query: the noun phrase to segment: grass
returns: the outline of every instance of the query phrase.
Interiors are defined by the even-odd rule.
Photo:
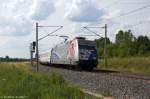
[[[81,99],[81,96],[83,98],[78,88],[76,87],[74,87],[69,84],[63,79],[61,75],[54,73],[46,74],[42,73],[38,73],[31,71],[29,63],[22,63],[8,62],[10,63],[2,62],[0,64],[0,98],[10,97],[14,97],[30,99]],[[83,99],[88,99],[88,97],[84,97],[85,98]]]
[[[150,57],[129,57],[125,58],[112,58],[108,59],[108,65],[106,68],[104,65],[104,60],[100,60],[100,61],[98,65],[98,69],[105,69],[116,70],[130,72],[134,73],[138,73],[150,75]]]
[[[13,97],[31,99],[93,99],[87,95],[85,95],[82,93],[80,91],[78,87],[75,87],[66,82],[61,75],[54,73],[38,73],[31,71],[31,67],[29,63],[27,62],[0,62],[0,98],[6,98]],[[108,65],[106,68],[104,65],[104,60],[100,60],[100,62],[98,66],[98,69],[107,69],[114,70],[125,71],[135,73],[139,73],[146,74],[150,75],[150,57],[129,57],[127,58],[112,58],[108,59]]]

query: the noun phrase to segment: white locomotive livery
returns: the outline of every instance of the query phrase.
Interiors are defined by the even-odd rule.
[[[98,62],[98,57],[96,47],[96,43],[94,41],[86,40],[85,38],[81,37],[78,37],[74,38],[74,39],[70,41],[64,42],[55,46],[51,51],[40,55],[40,62],[43,63],[55,64],[64,65],[68,65],[72,66],[76,67],[75,66],[79,68],[92,70],[93,68],[97,66]]]

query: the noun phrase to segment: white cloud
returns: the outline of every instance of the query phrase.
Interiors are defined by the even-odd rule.
[[[12,38],[4,36],[0,36],[0,48],[3,48],[1,47],[6,45],[5,44]]]
[[[16,32],[16,29],[13,27],[7,26],[3,28],[1,26],[0,29],[0,34],[2,35],[6,35],[4,36],[9,35],[10,35],[11,32]]]
[[[29,58],[30,54],[29,51],[28,51],[24,49],[20,50],[21,49],[17,50],[19,49],[11,49],[11,52],[10,49],[2,49],[0,55],[2,57],[4,57],[8,55],[9,57],[14,58]]]
[[[33,8],[33,10],[31,14],[32,19],[37,20],[45,20],[48,16],[54,12],[55,12],[55,8],[54,4],[52,0],[39,0],[37,1],[35,0],[35,4]]]
[[[149,35],[150,37],[149,28],[149,16],[150,18],[149,8],[141,10],[131,14],[124,17],[116,17],[119,15],[126,13],[142,6],[144,5],[140,4],[130,4],[131,0],[129,0],[125,1],[130,3],[128,4],[121,4],[119,0],[83,0],[0,0],[0,8],[1,6],[0,13],[0,49],[1,47],[0,56],[4,55],[28,57],[29,56],[29,52],[28,47],[30,42],[34,40],[35,40],[35,21],[39,21],[39,24],[46,25],[63,25],[64,27],[61,31],[57,31],[56,35],[57,34],[63,35],[67,35],[71,38],[78,35],[79,33],[81,34],[85,34],[83,33],[85,32],[79,30],[84,26],[90,24],[90,26],[104,26],[107,22],[108,26],[108,37],[112,40],[114,40],[116,31],[122,29],[130,29],[132,30],[134,35]],[[42,42],[47,46],[50,47],[56,46],[55,45],[61,42],[60,38],[50,37],[49,38],[49,39]],[[44,30],[40,29],[39,30],[41,36],[38,37],[41,37],[45,35],[45,34],[50,32],[54,30],[54,28],[46,28],[46,33]],[[137,23],[140,21],[146,21],[144,24],[138,25],[134,27],[129,27]],[[102,29],[93,29],[98,33],[102,33],[105,31]],[[141,0],[141,2],[144,2],[148,0],[146,0]],[[118,1],[115,4],[114,1]],[[49,42],[54,42],[53,44]],[[85,31],[86,34],[88,32],[86,31]]]
[[[67,10],[65,16],[66,17],[70,20],[76,22],[94,22],[98,20],[100,20],[104,13],[103,11],[99,9],[96,3],[97,2],[95,2],[91,0],[72,0],[72,2],[67,4],[67,8],[66,8]]]
[[[102,17],[105,19],[111,19],[115,17],[120,15],[121,10],[117,9],[119,10],[115,10],[108,13],[109,14]]]
[[[11,36],[22,36],[29,35],[32,31],[32,25],[33,19],[38,20],[44,20],[55,10],[53,2],[49,0],[16,0],[4,0],[6,1],[1,1],[0,6],[1,6],[0,13],[0,26],[1,32],[0,30],[0,35]]]
[[[7,0],[5,2],[1,2],[0,7],[1,5],[0,13],[1,11],[0,18],[0,26],[1,30],[0,35],[11,36],[22,36],[30,34],[31,30],[31,23],[28,17],[27,18],[28,14],[27,12],[31,11],[30,10],[30,6],[32,5],[32,1],[25,2],[25,0],[19,0],[21,1],[15,0],[13,1]]]
[[[5,20],[1,21],[4,23],[0,23],[3,25],[0,25],[1,31],[0,30],[0,35],[7,36],[25,36],[31,33],[32,26],[30,25],[32,25],[30,21],[29,23],[29,20],[24,19],[26,20],[23,19],[17,18],[15,19],[14,20],[9,22],[10,18],[9,20]],[[18,19],[18,22],[17,20]]]
[[[3,56],[9,55],[11,57],[29,57],[29,43],[30,43],[28,39],[30,37],[23,38],[25,37],[16,37],[14,38],[10,37],[12,38],[4,36],[3,38],[1,35],[0,40],[1,38],[0,43],[0,49],[1,47],[0,55]]]
[[[150,21],[150,18],[148,18],[147,21]]]

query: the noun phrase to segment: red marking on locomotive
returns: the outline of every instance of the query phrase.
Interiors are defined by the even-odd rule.
[[[75,56],[75,44],[76,46],[75,41],[71,41],[73,42],[70,42],[69,47],[69,56],[70,58],[74,58]]]

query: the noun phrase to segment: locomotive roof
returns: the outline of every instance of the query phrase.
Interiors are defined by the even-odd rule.
[[[96,42],[95,41],[85,40],[79,39],[78,41],[79,45],[85,45],[92,46],[96,46]]]
[[[87,38],[83,37],[75,37],[75,39],[81,39],[85,40]]]

